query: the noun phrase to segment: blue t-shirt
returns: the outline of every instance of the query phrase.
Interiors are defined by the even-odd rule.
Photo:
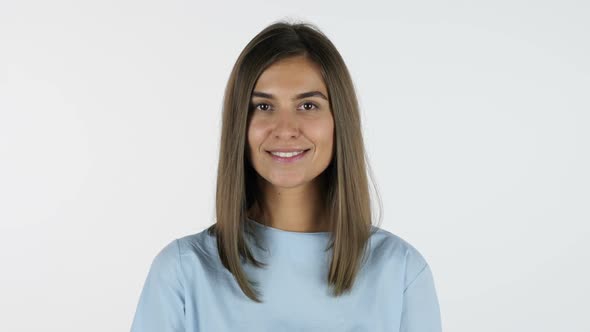
[[[371,331],[438,332],[442,330],[439,306],[431,270],[424,258],[412,245],[386,230],[373,226],[370,241],[370,252],[356,278],[352,291],[337,297],[332,296],[327,283],[327,276],[332,249],[325,250],[329,243],[330,232],[308,233],[287,231],[263,225],[248,219],[266,251],[250,244],[253,255],[268,265],[264,269],[242,264],[249,278],[257,281],[263,303],[256,303],[243,294],[233,276],[222,264],[217,251],[215,235],[208,235],[206,230],[174,240],[164,247],[153,259],[140,296],[130,332],[214,332],[237,331],[244,332],[339,331]]]

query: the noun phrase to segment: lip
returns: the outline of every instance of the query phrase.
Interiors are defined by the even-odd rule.
[[[268,152],[295,152],[309,150],[309,148],[276,148],[278,149],[266,150]]]
[[[284,157],[276,156],[272,154],[268,150],[267,152],[272,159],[277,162],[282,163],[292,163],[302,159],[305,158],[308,153],[311,149],[304,149],[304,152],[300,154],[290,157]],[[300,148],[299,150],[286,151],[284,152],[301,151],[301,149]],[[279,151],[282,152],[284,151]]]

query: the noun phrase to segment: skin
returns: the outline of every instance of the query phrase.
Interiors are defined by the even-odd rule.
[[[247,142],[252,165],[258,175],[258,183],[263,193],[264,214],[256,206],[250,213],[250,217],[258,221],[263,220],[272,227],[292,232],[316,232],[329,230],[321,205],[319,175],[327,168],[332,158],[334,123],[329,101],[317,96],[294,100],[295,95],[311,91],[318,91],[328,98],[328,92],[318,65],[302,56],[297,56],[281,60],[268,67],[257,80],[251,100],[253,111],[249,125]],[[290,164],[284,164],[274,161],[267,151],[286,147],[301,147],[310,149],[302,159]],[[263,92],[275,96],[271,98],[254,96],[256,92]]]

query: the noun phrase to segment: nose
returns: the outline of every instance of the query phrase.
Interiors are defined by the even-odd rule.
[[[295,113],[297,112],[293,112],[286,111],[284,112],[277,112],[276,120],[275,125],[273,131],[275,138],[282,139],[287,139],[299,136],[300,132],[299,126],[299,122]]]

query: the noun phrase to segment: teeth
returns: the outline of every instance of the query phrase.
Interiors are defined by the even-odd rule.
[[[304,152],[303,149],[302,151],[294,152],[272,152],[270,153],[276,156],[285,157],[291,157],[297,155],[298,155]]]

